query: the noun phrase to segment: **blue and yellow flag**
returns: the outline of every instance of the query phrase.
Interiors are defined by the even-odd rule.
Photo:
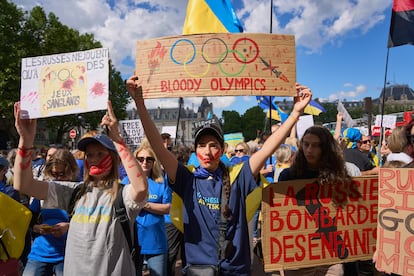
[[[282,123],[285,122],[289,115],[290,114],[285,113],[282,109],[278,107],[276,103],[274,103],[270,96],[256,96],[256,98],[260,107],[266,112],[266,117],[275,120],[282,122]],[[269,110],[269,106],[270,108],[270,113]]]
[[[243,28],[232,7],[230,0],[189,0],[188,2],[186,16],[183,29],[183,34],[213,33],[228,33],[226,32],[236,33],[243,32]]]
[[[311,100],[309,104],[305,107],[304,112],[305,113],[312,115],[316,115],[317,116],[321,113],[326,111],[319,103],[313,100]]]

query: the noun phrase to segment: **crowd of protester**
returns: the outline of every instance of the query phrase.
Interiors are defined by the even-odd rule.
[[[146,110],[138,77],[134,76],[127,80],[127,88],[137,107],[147,138],[132,152],[125,146],[118,132],[117,120],[108,102],[109,113],[103,117],[101,125],[109,128],[108,136],[93,130],[79,140],[76,151],[54,145],[37,149],[33,145],[36,128],[35,120],[21,119],[19,103],[15,104],[16,128],[20,136],[18,147],[0,154],[0,190],[31,210],[33,215],[26,237],[25,247],[20,258],[19,275],[85,275],[87,271],[92,275],[140,275],[144,272],[134,267],[144,267],[145,273],[152,275],[176,275],[176,260],[181,260],[180,274],[197,275],[197,265],[212,265],[219,268],[219,275],[256,275],[252,270],[252,253],[260,243],[262,217],[260,207],[253,211],[254,216],[246,217],[247,209],[243,202],[252,191],[270,184],[281,185],[287,180],[314,178],[321,182],[351,182],[353,176],[378,174],[379,167],[412,167],[414,158],[414,119],[407,126],[395,128],[389,137],[385,137],[381,145],[372,137],[355,128],[341,129],[342,115],[337,114],[337,127],[334,133],[321,126],[311,126],[299,139],[296,135],[295,125],[302,111],[311,98],[310,88],[298,85],[298,93],[291,116],[282,124],[273,125],[270,133],[266,132],[255,140],[229,145],[224,140],[220,124],[210,122],[195,130],[195,145],[174,144],[169,134],[159,133]],[[126,239],[119,240],[122,230],[110,208],[121,189],[131,226],[136,223],[140,249],[139,266],[135,266],[130,256]],[[285,271],[285,275],[377,275],[374,264],[371,260],[321,266]],[[92,220],[91,213],[95,214],[93,226],[84,223],[85,216]],[[80,195],[71,207],[75,188],[80,189]],[[223,222],[227,225],[223,235],[221,226]]]

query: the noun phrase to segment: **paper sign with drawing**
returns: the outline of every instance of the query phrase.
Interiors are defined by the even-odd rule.
[[[28,118],[37,118],[73,114],[106,109],[109,87],[108,75],[109,69],[108,63],[109,57],[109,50],[102,48],[85,51],[27,58],[22,59],[21,106],[25,116]]]

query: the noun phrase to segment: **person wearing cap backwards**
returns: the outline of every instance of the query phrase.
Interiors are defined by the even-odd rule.
[[[261,150],[251,156],[249,160],[231,168],[226,168],[220,160],[224,150],[223,134],[219,125],[213,120],[206,124],[200,126],[195,133],[195,147],[200,166],[191,171],[183,165],[163,146],[161,137],[146,108],[142,93],[142,88],[137,76],[132,76],[127,81],[127,90],[135,102],[146,136],[165,169],[171,188],[182,199],[183,205],[183,214],[182,212],[185,250],[187,265],[184,269],[188,276],[188,268],[192,265],[212,265],[220,267],[220,275],[251,275],[251,265],[247,210],[245,202],[248,195],[260,185],[259,172],[266,160],[282,142],[298,119],[300,114],[311,99],[312,93],[308,87],[297,84],[296,89],[301,92],[296,99],[292,114],[280,128],[267,139]],[[226,255],[224,259],[219,258],[219,223],[221,215],[226,219],[228,226],[226,234]],[[225,206],[223,214],[221,214],[221,194],[223,184],[225,195]],[[173,200],[173,208],[170,214],[175,213]],[[250,218],[254,213],[255,209],[249,214]]]
[[[123,232],[121,223],[115,213],[113,206],[119,188],[118,173],[119,155],[127,172],[131,184],[122,189],[122,198],[129,218],[131,234],[136,216],[145,205],[148,195],[148,184],[138,163],[121,138],[118,131],[118,123],[109,100],[108,103],[108,113],[102,117],[101,126],[107,126],[109,135],[99,134],[92,137],[85,137],[78,142],[78,149],[85,152],[85,177],[80,190],[81,197],[75,204],[68,232],[64,264],[64,275],[135,275],[135,267],[129,249],[128,243]],[[15,174],[14,183],[17,190],[37,198],[45,200],[44,207],[51,208],[59,208],[68,210],[70,199],[74,189],[80,183],[56,181],[42,181],[34,179],[31,170],[31,157],[32,153],[37,121],[36,119],[21,119],[20,102],[14,104],[15,126],[20,136],[14,170]]]

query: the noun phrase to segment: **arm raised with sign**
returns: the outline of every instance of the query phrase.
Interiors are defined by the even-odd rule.
[[[139,80],[137,76],[133,76],[128,79],[126,83],[128,92],[134,101],[136,105],[139,116],[147,138],[150,142],[153,149],[160,161],[171,182],[174,183],[177,169],[178,165],[178,162],[174,155],[166,148],[164,146],[162,138],[158,130],[152,120],[148,112],[144,102],[143,95],[142,87]]]
[[[256,177],[263,166],[267,158],[272,155],[279,145],[284,142],[285,138],[287,137],[291,130],[298,120],[303,110],[309,103],[312,97],[312,92],[308,87],[298,84],[297,83],[296,87],[298,95],[295,98],[295,103],[292,112],[286,121],[274,132],[271,135],[265,142],[260,150],[253,154],[249,160],[250,165],[252,172]]]

